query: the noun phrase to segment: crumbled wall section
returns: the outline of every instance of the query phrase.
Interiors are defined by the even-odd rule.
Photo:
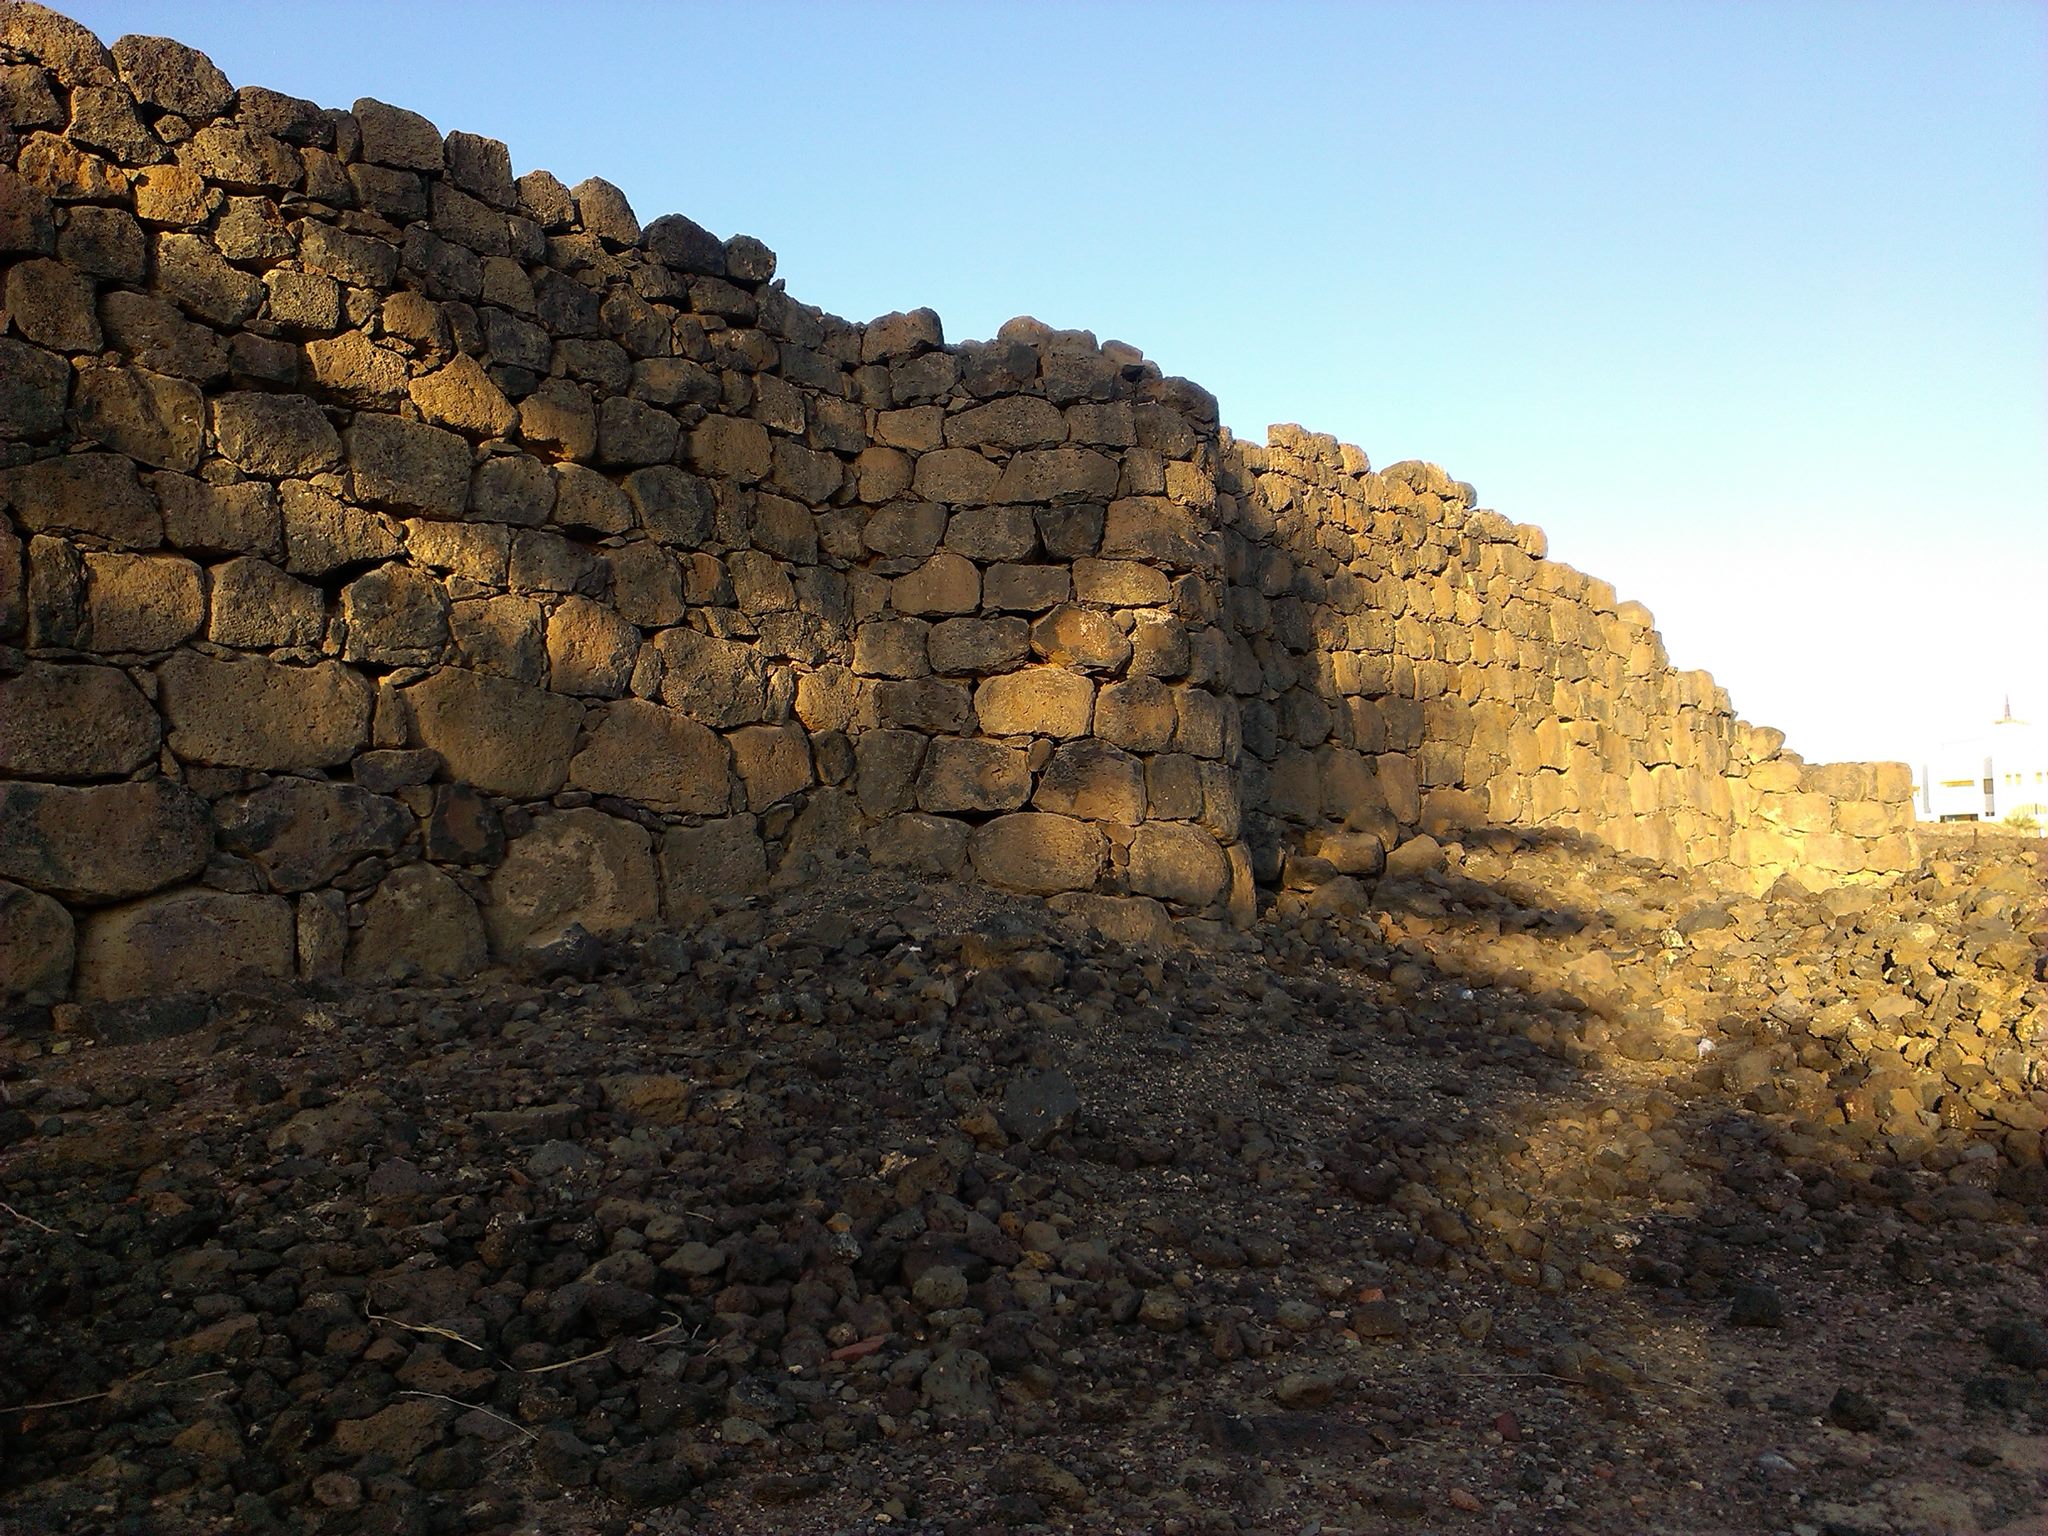
[[[12,998],[110,1000],[219,986],[232,977],[455,975],[584,930],[683,922],[843,851],[934,875],[968,875],[1146,925],[1169,913],[1247,919],[1261,881],[1312,892],[1376,869],[1406,835],[1486,823],[1567,828],[1751,885],[1885,873],[1910,856],[1908,781],[1896,765],[1807,767],[1736,717],[1707,677],[1670,671],[1646,613],[1564,566],[1430,465],[1372,471],[1357,449],[1287,427],[1259,449],[1221,431],[1212,397],[1119,344],[1015,321],[993,342],[948,346],[929,310],[852,325],[789,298],[767,247],[669,215],[642,227],[616,187],[513,174],[505,147],[368,99],[344,113],[228,81],[202,56],[166,39],[124,38],[111,49],[53,11],[0,3],[0,505],[0,990]]]

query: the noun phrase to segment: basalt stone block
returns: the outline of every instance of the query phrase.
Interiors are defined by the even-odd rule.
[[[753,725],[731,732],[727,739],[733,753],[735,767],[746,789],[748,810],[759,811],[801,792],[816,781],[808,736],[800,725],[791,724],[782,726]]]
[[[560,526],[606,534],[622,533],[634,526],[634,505],[628,494],[605,475],[581,465],[566,463],[554,466],[555,488],[552,506],[553,520]]]
[[[231,365],[227,344],[210,328],[184,318],[174,306],[154,296],[114,289],[101,299],[101,315],[111,349],[124,354],[142,369],[204,386],[226,379]],[[194,425],[204,428],[205,416],[201,410]]]
[[[96,352],[102,344],[102,334],[94,303],[94,290],[91,281],[57,260],[35,259],[21,262],[9,269],[4,284],[4,302],[20,334],[33,344],[64,353]]]
[[[437,753],[423,749],[380,749],[363,753],[352,762],[351,771],[356,784],[379,795],[428,784],[442,764]]]
[[[913,477],[914,494],[924,501],[955,505],[975,505],[989,500],[1003,474],[998,466],[973,449],[949,448],[926,452],[918,458]]]
[[[1027,893],[1045,895],[1094,887],[1100,876],[1107,854],[1107,842],[1098,830],[1072,817],[1036,812],[1020,812],[997,817],[974,830],[969,839],[969,855],[978,876],[988,883]]]
[[[502,857],[505,843],[502,818],[487,796],[470,784],[448,783],[436,786],[431,810],[426,820],[424,839],[426,857],[445,864],[494,866]]]
[[[1109,503],[1101,552],[1106,557],[1191,569],[1212,570],[1216,563],[1213,549],[1204,537],[1205,530],[1192,515],[1169,500],[1155,497],[1129,497]]]
[[[360,134],[363,158],[375,164],[427,172],[439,173],[445,165],[443,137],[430,121],[422,115],[369,98],[357,99],[351,112]]]
[[[1231,867],[1221,847],[1201,829],[1178,823],[1148,822],[1138,828],[1129,850],[1127,880],[1133,891],[1167,900],[1194,910],[1204,909],[1225,894],[1230,885]]]
[[[997,564],[988,568],[984,575],[984,606],[989,609],[1026,613],[1043,612],[1065,602],[1073,592],[1070,570],[1064,565]]]
[[[1146,767],[1140,760],[1104,742],[1090,738],[1062,743],[1040,774],[1032,803],[1035,808],[1088,820],[1135,825],[1144,819],[1147,803]]]
[[[160,736],[159,718],[148,700],[123,671],[112,667],[32,662],[15,676],[0,678],[0,772],[38,779],[104,778],[127,773],[156,757]]]
[[[157,778],[139,783],[78,787],[25,783],[0,784],[0,876],[70,901],[101,902],[138,896],[194,875],[205,866],[212,844],[211,820],[206,802],[174,782]]]
[[[237,329],[260,310],[265,291],[259,279],[229,264],[205,237],[191,234],[160,233],[155,240],[155,264],[158,290],[193,316],[225,330]]]
[[[1137,752],[1162,752],[1172,745],[1178,717],[1172,692],[1167,686],[1152,678],[1136,678],[1103,686],[1097,699],[1094,717],[1094,734],[1115,745]]]
[[[43,438],[61,429],[73,372],[62,357],[8,338],[0,338],[0,439]]]
[[[484,437],[507,437],[517,425],[518,413],[476,359],[462,353],[441,368],[412,380],[407,390],[427,422]]]
[[[916,796],[919,810],[938,813],[980,813],[1014,810],[1024,805],[1032,792],[1028,752],[983,740],[942,737],[932,740],[917,781]]]
[[[90,534],[118,548],[150,549],[162,543],[163,523],[155,498],[137,483],[134,465],[124,457],[98,452],[48,459],[0,472],[0,495],[27,531]]]
[[[489,951],[485,927],[474,901],[451,876],[429,864],[407,864],[389,873],[363,908],[363,923],[353,934],[345,968],[351,977],[396,979],[418,976],[452,978],[470,975],[488,963]]]
[[[577,701],[533,687],[446,666],[405,692],[420,743],[440,753],[451,777],[494,793],[529,799],[548,796],[561,789],[567,777],[584,711]]]
[[[988,500],[1005,503],[1101,502],[1114,495],[1119,482],[1117,461],[1089,448],[1051,448],[1018,452],[1006,465]]]
[[[942,674],[983,674],[1003,671],[1022,663],[1030,653],[1030,631],[1027,621],[1019,617],[955,618],[932,625],[926,642],[931,669]]]
[[[974,708],[983,732],[992,736],[1033,735],[1069,738],[1087,735],[1096,689],[1088,679],[1058,667],[1042,666],[1004,674],[983,681],[974,692]]]
[[[613,608],[631,624],[652,628],[677,624],[686,611],[681,571],[676,555],[652,542],[638,541],[607,551],[603,557],[609,569]]]
[[[653,641],[663,664],[662,701],[713,727],[728,728],[761,721],[767,714],[767,680],[764,662],[749,646],[716,638],[691,629],[675,628],[663,632]]]
[[[297,893],[322,885],[366,856],[396,853],[414,827],[414,816],[396,801],[358,786],[282,777],[255,793],[235,799],[222,808],[218,819],[221,846],[251,859],[264,873],[274,890]]]
[[[705,475],[747,483],[757,482],[770,472],[773,462],[772,448],[767,428],[757,421],[725,416],[707,416],[690,434],[687,454],[693,467]]]
[[[861,331],[861,362],[866,363],[883,362],[941,348],[944,344],[942,324],[937,313],[928,307],[912,311],[887,314],[872,321]]]
[[[203,53],[167,37],[127,35],[113,43],[111,54],[119,73],[139,102],[190,120],[205,120],[225,114],[234,103],[235,91],[229,80]]]
[[[661,875],[672,914],[702,909],[705,904],[722,905],[765,888],[767,881],[766,850],[753,815],[741,815],[708,821],[696,826],[669,828],[661,847]]]
[[[890,604],[897,612],[914,615],[943,615],[973,613],[980,605],[980,572],[972,561],[954,552],[943,550],[933,555],[914,571],[895,579],[890,588]]]
[[[0,1002],[50,1002],[64,997],[70,986],[74,957],[74,927],[71,915],[59,901],[21,886],[0,881]]]
[[[455,433],[392,416],[365,412],[359,413],[347,432],[347,450],[357,495],[371,503],[426,515],[453,518],[462,516],[469,494],[472,454],[469,444]]]
[[[286,566],[293,574],[321,577],[345,567],[389,559],[403,548],[397,525],[383,514],[346,503],[302,482],[287,482],[282,488],[282,519],[286,551]]]
[[[880,729],[906,729],[929,734],[958,734],[971,718],[971,696],[966,685],[928,678],[876,681],[868,691],[868,723]]]
[[[162,474],[152,477],[151,485],[161,503],[165,541],[178,548],[202,555],[260,555],[276,558],[284,549],[279,493],[275,487],[255,481],[217,486],[184,475]]]
[[[1085,558],[1076,561],[1073,570],[1075,596],[1080,602],[1115,606],[1162,606],[1171,599],[1171,585],[1165,573],[1140,561]]]
[[[1059,408],[1038,396],[1018,395],[1001,399],[948,417],[943,428],[947,445],[975,448],[988,447],[1009,450],[1050,446],[1066,442],[1068,424]]]
[[[205,414],[203,398],[196,384],[139,368],[92,366],[79,371],[73,391],[73,412],[82,430],[97,442],[121,454],[159,468],[187,471],[198,465],[203,445]]]
[[[368,680],[337,662],[291,667],[256,658],[226,660],[179,651],[159,667],[160,707],[170,728],[169,745],[178,756],[188,761],[275,771],[340,765],[366,745],[373,692]]]
[[[716,815],[727,810],[730,791],[729,753],[725,742],[711,729],[670,708],[638,699],[624,699],[603,707],[585,745],[570,763],[571,787],[637,801],[661,812]]]
[[[84,920],[78,941],[75,991],[84,1001],[109,1001],[217,990],[240,975],[289,979],[296,971],[296,926],[290,903],[281,896],[236,894],[184,888],[92,913]]]
[[[374,662],[383,666],[432,666],[449,646],[449,595],[429,573],[413,565],[381,565],[342,588],[342,619],[349,639],[341,654],[352,662]]]
[[[572,595],[564,599],[548,620],[547,637],[550,688],[556,692],[613,699],[626,693],[641,642],[640,632],[607,606]]]
[[[1050,663],[1085,671],[1114,672],[1122,668],[1132,655],[1132,643],[1105,613],[1068,604],[1048,614],[1031,627],[1031,645],[1034,652]]]
[[[256,649],[286,646],[314,646],[320,644],[325,628],[324,596],[318,588],[296,580],[265,560],[247,557],[227,562],[211,571],[211,615],[206,634],[215,644]]]
[[[511,843],[504,861],[492,875],[486,925],[494,952],[507,957],[554,942],[575,924],[597,938],[620,934],[659,916],[659,891],[654,853],[648,833],[636,825],[585,807],[538,817],[531,831]]]
[[[93,649],[103,652],[151,652],[169,649],[198,632],[205,620],[206,606],[203,581],[198,566],[177,556],[87,553],[85,557],[87,576],[87,610]]]
[[[461,661],[471,670],[536,685],[543,679],[546,662],[544,614],[539,604],[526,598],[509,595],[456,602],[451,609],[451,631]]]

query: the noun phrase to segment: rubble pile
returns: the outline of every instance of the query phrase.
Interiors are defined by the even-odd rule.
[[[2011,1435],[2040,1432],[2041,1087],[2025,1079],[2041,1014],[2039,876],[2023,855],[1942,859],[1878,897],[1736,896],[1579,843],[1474,839],[1411,850],[1355,903],[1314,886],[1242,935],[1196,923],[1127,940],[974,885],[922,885],[853,867],[810,889],[741,903],[700,931],[556,953],[553,973],[399,990],[242,990],[214,1002],[196,1033],[121,1043],[116,1008],[12,1045],[1,1124],[0,1317],[9,1406],[2,1505],[37,1529],[396,1531],[605,1530],[1386,1530],[1486,1513],[1559,1530],[1627,1530],[1647,1512],[1709,1509],[1725,1529],[1778,1529],[1779,1511],[1897,1507],[1899,1487],[1944,1489],[1989,1530],[2033,1495]]]

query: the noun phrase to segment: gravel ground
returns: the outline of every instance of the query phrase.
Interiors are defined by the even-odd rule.
[[[2029,845],[1950,849],[1883,898],[1739,900],[1580,845],[1482,839],[1404,864],[1365,901],[1337,886],[1288,893],[1248,936],[1195,927],[1171,947],[1127,946],[994,892],[848,874],[731,911],[708,930],[563,958],[570,973],[381,992],[239,994],[181,1013],[15,1021],[0,1055],[0,1531],[636,1532],[1289,1531],[1972,1533],[2048,1531],[2048,1309],[2044,1309],[2039,873]]]

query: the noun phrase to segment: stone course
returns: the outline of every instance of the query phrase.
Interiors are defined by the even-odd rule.
[[[0,132],[0,953],[8,997],[114,999],[266,976],[459,974],[564,936],[682,923],[839,856],[1089,903],[1102,922],[1246,921],[1260,898],[1310,902],[1338,880],[1372,878],[1413,838],[1491,825],[1567,830],[1759,891],[1787,873],[1814,887],[1889,876],[1912,857],[1909,778],[1901,765],[1808,765],[1737,715],[1709,676],[1671,669],[1647,610],[1546,555],[1542,533],[1479,508],[1472,488],[1421,462],[1382,468],[1336,438],[1278,426],[1261,447],[1222,429],[1212,397],[1124,345],[1020,318],[990,341],[950,344],[928,309],[855,325],[790,298],[758,240],[720,240],[677,214],[644,222],[611,183],[513,175],[504,147],[369,99],[344,112],[229,83],[204,58],[157,38],[100,42],[41,6],[3,3],[0,32],[10,117]]]

